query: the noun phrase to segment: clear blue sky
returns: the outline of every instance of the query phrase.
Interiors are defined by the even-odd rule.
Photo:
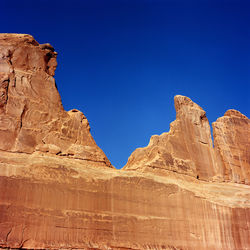
[[[14,33],[27,33],[33,35],[39,43],[51,43],[58,53],[58,66],[55,77],[65,110],[76,108],[81,110],[89,120],[93,137],[115,167],[120,168],[125,165],[128,157],[138,147],[142,147],[148,144],[151,135],[169,131],[169,123],[175,119],[173,96],[179,94],[188,96],[205,109],[210,122],[214,121],[228,109],[233,108],[238,110],[249,117],[250,107],[249,97],[250,93],[250,1],[192,0],[179,1],[179,0],[154,1],[120,0],[113,1],[77,0],[66,1],[40,0],[33,1],[1,0],[0,12],[1,32]]]

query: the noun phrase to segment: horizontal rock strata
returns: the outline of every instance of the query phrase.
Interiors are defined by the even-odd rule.
[[[125,167],[119,171],[114,169],[105,155],[92,138],[86,117],[78,110],[64,111],[53,77],[56,66],[56,53],[50,44],[39,45],[31,35],[11,34],[0,34],[0,248],[49,249],[172,249],[199,250],[206,249],[245,250],[250,249],[250,243],[249,128],[249,119],[236,110],[229,110],[213,124],[214,138],[214,148],[211,136],[210,127],[204,110],[188,98],[183,96],[175,96],[176,119],[171,125],[170,131],[159,136],[152,136],[148,146],[136,150],[130,157]]]
[[[63,159],[59,156],[41,155],[37,153],[31,155],[11,153],[1,153],[1,165],[0,190],[4,190],[0,195],[0,243],[2,247],[49,249],[70,248],[87,249],[121,249],[126,248],[141,249],[246,249],[250,246],[249,229],[250,212],[249,191],[249,186],[240,184],[228,183],[209,183],[174,173],[170,175],[161,176],[133,171],[118,171],[107,168],[96,168],[95,162],[88,162],[80,160]]]

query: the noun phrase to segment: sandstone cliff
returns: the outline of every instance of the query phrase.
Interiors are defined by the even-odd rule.
[[[168,170],[183,174],[189,175],[204,180],[209,180],[215,175],[213,148],[210,130],[210,126],[203,109],[188,98],[183,96],[175,96],[176,120],[170,124],[170,131],[159,136],[156,135],[151,137],[148,147],[138,149],[131,155],[125,168],[127,170],[136,169],[144,171],[145,170],[149,170],[154,171],[154,169]]]
[[[150,171],[160,175],[164,171],[173,171],[178,173],[195,177],[202,180],[210,181],[214,180],[250,184],[250,120],[238,111],[234,110],[228,110],[225,115],[213,123],[214,139],[214,148],[211,136],[210,126],[204,110],[187,97],[175,95],[176,120],[170,124],[170,131],[159,136],[158,135],[152,136],[147,147],[136,149],[129,158],[124,170]]]
[[[212,142],[209,124],[203,109],[186,97],[182,96],[175,96],[176,119],[171,125],[170,131],[159,136],[153,136],[146,148],[137,149],[130,157],[125,167],[119,171],[114,169],[102,151],[95,143],[89,131],[89,125],[85,116],[78,110],[64,111],[53,77],[56,66],[56,53],[50,44],[39,45],[31,35],[0,34],[0,248],[51,249],[209,249],[250,249],[250,196],[249,175],[250,171],[249,142],[249,119],[237,111],[229,110],[213,124],[214,138],[214,148]]]
[[[215,148],[217,155],[217,161],[221,163],[221,167],[217,170],[223,175],[225,180],[233,181],[233,182],[250,184],[250,123],[249,119],[238,111],[234,110],[228,110],[223,117],[220,117],[217,121],[213,123],[214,139]]]
[[[50,44],[39,45],[32,36],[28,35],[6,34],[1,34],[0,39],[0,89],[1,93],[0,106],[0,150],[13,152],[32,153],[36,151],[62,155],[89,160],[101,162],[107,166],[112,166],[101,150],[96,144],[89,131],[89,124],[85,116],[79,111],[74,109],[68,112],[64,111],[59,94],[57,90],[53,76],[57,65],[56,58],[57,54],[54,49]]]

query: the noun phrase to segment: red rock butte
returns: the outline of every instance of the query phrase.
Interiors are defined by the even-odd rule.
[[[75,109],[67,112],[63,108],[53,77],[57,64],[56,60],[57,54],[50,44],[39,44],[32,36],[23,34],[0,34],[0,248],[49,249],[186,249],[190,250],[215,249],[250,249],[250,120],[237,110],[229,110],[213,124],[214,147],[211,137],[210,126],[204,110],[187,97],[177,95],[174,99],[176,111],[176,120],[171,123],[169,132],[152,136],[147,147],[136,149],[129,158],[127,163],[121,171],[114,169],[102,150],[97,146],[90,133],[89,123],[83,113]]]

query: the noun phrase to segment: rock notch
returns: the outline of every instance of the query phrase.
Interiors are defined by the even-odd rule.
[[[67,112],[63,109],[53,76],[56,68],[56,53],[50,44],[39,45],[31,35],[11,34],[0,34],[0,248],[5,249],[150,249],[168,250],[179,249],[205,250],[209,249],[232,250],[250,249],[250,197],[249,174],[250,168],[249,119],[238,111],[230,110],[213,124],[214,138],[214,148],[212,144],[210,127],[204,110],[188,98],[183,96],[175,96],[176,119],[171,125],[170,131],[161,135],[152,137],[148,146],[137,150],[131,155],[125,167],[120,171],[114,169],[101,149],[97,146],[90,133],[87,118],[79,111],[74,109]]]

